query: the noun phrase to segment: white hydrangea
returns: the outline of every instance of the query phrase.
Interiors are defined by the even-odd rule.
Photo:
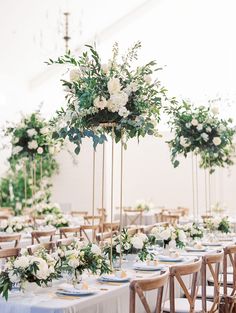
[[[17,258],[14,262],[14,267],[18,268],[22,268],[24,269],[28,267],[30,263],[29,258],[26,256],[21,256]]]
[[[114,94],[111,95],[110,100],[113,104],[114,105],[118,108],[120,109],[120,108],[125,106],[126,105],[128,101],[128,97],[126,93],[122,91],[121,92]]]
[[[97,255],[101,255],[102,253],[102,252],[99,246],[95,244],[92,244],[91,248],[91,252]]]
[[[46,127],[41,128],[40,131],[41,134],[47,134],[49,131],[48,127],[44,126]]]
[[[29,137],[33,137],[33,136],[37,135],[37,131],[34,129],[29,129],[28,128],[27,133]]]
[[[24,149],[20,146],[15,146],[14,148],[13,146],[12,153],[14,155],[15,155],[22,151]]]
[[[14,284],[15,283],[19,283],[20,281],[20,276],[16,274],[12,271],[10,271],[9,274],[9,278],[12,284],[13,283]]]
[[[132,244],[135,249],[142,249],[143,247],[143,242],[142,238],[138,237],[140,236],[136,236],[132,238],[131,241]]]
[[[107,100],[103,97],[96,97],[93,103],[95,107],[101,110],[105,109],[107,106]]]
[[[171,232],[170,228],[167,228],[163,230],[160,234],[160,238],[163,240],[168,240],[171,236]]]
[[[128,117],[128,116],[130,112],[131,111],[128,111],[126,107],[123,107],[119,109],[118,114],[123,117],[125,118]]]
[[[179,229],[179,240],[183,242],[186,240],[186,236],[185,232],[181,229],[180,231]]]

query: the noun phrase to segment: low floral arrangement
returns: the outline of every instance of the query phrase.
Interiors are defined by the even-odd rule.
[[[168,142],[171,150],[171,159],[175,168],[180,164],[176,157],[182,153],[186,158],[189,152],[191,152],[200,156],[200,167],[205,168],[209,168],[210,172],[214,172],[215,168],[228,166],[234,164],[233,160],[235,149],[233,142],[233,138],[236,132],[235,128],[232,125],[232,119],[225,120],[220,118],[218,115],[218,108],[214,107],[198,106],[200,107],[194,106],[184,101],[181,103],[176,103],[168,108],[167,112],[170,116],[169,124],[174,135],[174,138]]]
[[[50,215],[46,215],[45,222],[46,225],[48,225],[52,226],[56,228],[64,227],[68,227],[69,225],[69,221],[65,215],[63,214],[48,214]]]
[[[39,217],[46,216],[50,214],[51,215],[61,215],[62,213],[62,211],[59,205],[55,203],[38,203],[40,204],[36,206],[34,214]]]
[[[115,260],[115,259],[120,257],[120,253],[123,255],[134,254],[138,254],[138,258],[142,261],[144,261],[148,259],[151,260],[155,257],[154,256],[150,251],[149,253],[148,248],[150,244],[148,238],[145,234],[141,233],[137,233],[137,234],[131,236],[126,229],[123,229],[121,233],[121,241],[119,236],[113,238],[112,249],[112,259]],[[110,260],[111,248],[111,247],[110,243],[107,243],[104,247],[104,254],[108,256]]]
[[[23,292],[27,283],[35,283],[40,286],[46,285],[54,279],[60,278],[60,273],[59,262],[50,255],[43,249],[35,255],[30,255],[26,254],[18,257],[7,262],[4,268],[0,274],[0,293],[7,301],[9,291],[11,291],[17,284]]]
[[[32,159],[39,156],[44,156],[50,154],[54,154],[56,150],[60,150],[61,142],[59,141],[52,140],[52,132],[47,121],[41,117],[39,111],[31,114],[23,117],[20,123],[11,125],[6,128],[5,134],[11,138],[12,150],[12,158],[18,159],[24,157],[29,157]]]
[[[149,238],[151,244],[154,244],[159,241],[163,241],[165,248],[167,245],[171,248],[174,248],[179,247],[177,248],[182,248],[186,245],[187,237],[183,229],[179,228],[180,227],[168,226],[155,226],[151,231]]]
[[[191,224],[187,224],[181,227],[185,233],[188,239],[189,238],[190,238],[194,240],[202,238],[204,234],[204,229],[196,224],[194,223],[189,223]]]
[[[33,229],[33,223],[31,223],[27,217],[23,216],[15,216],[17,217],[12,217],[7,220],[2,220],[0,223],[0,231],[8,233],[23,232],[31,232]]]
[[[57,252],[60,258],[61,266],[61,271],[68,273],[72,276],[72,280],[76,282],[80,275],[85,271],[91,272],[92,274],[96,274],[100,275],[111,272],[110,266],[108,261],[103,254],[99,246],[95,244],[85,244],[81,242],[75,240],[71,245],[67,246],[61,246]]]
[[[141,211],[149,211],[153,208],[153,204],[150,202],[142,200],[143,201],[137,201],[135,207],[135,209],[137,209]]]
[[[223,233],[230,233],[231,231],[231,226],[228,217],[222,217],[224,218],[218,217],[214,218],[212,218],[206,219],[204,223],[204,227],[208,230],[213,231],[219,231]]]
[[[69,53],[59,58],[55,61],[50,59],[48,64],[67,64],[72,68],[70,72],[70,80],[61,80],[66,91],[67,107],[57,112],[58,116],[53,120],[53,124],[58,128],[54,135],[55,138],[64,138],[68,137],[70,141],[76,145],[75,153],[79,154],[82,141],[85,137],[92,138],[95,147],[108,139],[105,135],[114,133],[115,141],[120,142],[122,135],[126,142],[129,138],[140,137],[147,135],[157,135],[156,125],[160,117],[159,111],[163,101],[167,101],[166,90],[157,79],[153,80],[152,75],[155,71],[162,70],[156,66],[155,61],[152,61],[143,66],[133,67],[133,63],[137,58],[137,52],[142,43],[138,42],[126,52],[119,61],[119,53],[118,44],[113,45],[113,53],[111,58],[107,64],[103,64],[99,54],[95,48],[91,46],[86,46],[89,50],[77,58],[74,57]]]

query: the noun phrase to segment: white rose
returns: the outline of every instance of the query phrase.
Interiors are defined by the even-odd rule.
[[[209,127],[206,127],[206,130],[209,134],[212,130],[211,127],[207,126]]]
[[[34,137],[32,136],[37,135],[37,131],[34,129],[29,129],[28,128],[27,133],[29,137]]]
[[[18,268],[22,268],[24,269],[28,267],[30,262],[29,263],[29,258],[25,256],[22,256],[18,258],[14,261],[14,267]]]
[[[135,249],[142,249],[143,247],[143,240],[140,238],[136,236],[132,238],[131,241],[131,242]]]
[[[6,230],[7,233],[13,233],[13,231],[12,227],[8,227]]]
[[[184,147],[189,147],[190,146],[190,142],[188,142],[188,139],[182,136],[180,138],[180,144]]]
[[[47,279],[50,273],[49,272],[48,263],[47,265],[46,261],[41,258],[37,258],[36,263],[37,261],[38,270],[36,272],[36,277],[40,279]]]
[[[219,137],[214,137],[213,140],[214,145],[217,146],[221,144],[221,138]]]
[[[130,112],[130,111],[127,110],[126,107],[123,107],[119,109],[118,114],[123,117],[125,118],[128,117],[128,116]]]
[[[121,91],[121,92],[111,95],[110,100],[117,108],[121,108],[121,107],[125,106],[128,101],[128,96],[125,92]]]
[[[102,110],[107,107],[107,100],[103,97],[99,98],[101,97],[97,97],[97,99],[96,97],[93,103],[95,107],[101,110]]]
[[[164,230],[160,233],[160,236],[163,241],[164,240],[168,240],[171,236],[171,232],[169,228],[168,228]]]
[[[76,81],[80,78],[80,69],[72,69],[70,72],[70,80],[71,82]]]
[[[49,131],[48,127],[44,127],[40,129],[40,133],[43,134],[47,134]]]
[[[38,147],[37,152],[38,154],[42,154],[43,152],[44,151],[42,147]]]
[[[202,133],[201,136],[205,142],[207,142],[209,138],[208,134],[204,133]]]
[[[108,82],[107,86],[108,88],[108,92],[109,90],[110,95],[117,93],[119,93],[121,89],[120,80],[117,78],[111,78]]]
[[[211,112],[215,115],[219,114],[219,110],[218,106],[214,106],[211,108]]]
[[[31,142],[28,142],[28,148],[31,149],[37,149],[38,148],[38,144],[36,140],[32,140]]]
[[[142,233],[138,233],[137,235],[143,242],[147,240],[148,238],[146,234]]]
[[[91,252],[98,255],[101,255],[102,251],[101,251],[100,247],[95,244],[92,244],[91,248]]]
[[[152,78],[151,75],[144,75],[144,81],[149,84],[152,82]]]
[[[198,120],[196,119],[192,119],[191,123],[193,126],[197,126],[198,124]]]
[[[203,125],[202,124],[198,124],[197,129],[199,131],[201,131],[203,129]]]
[[[15,146],[14,148],[13,146],[12,153],[14,155],[15,155],[22,151],[24,149],[20,146]]]

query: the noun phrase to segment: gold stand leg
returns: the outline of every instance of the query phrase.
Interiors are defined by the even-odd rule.
[[[197,224],[199,221],[199,201],[198,186],[198,159],[196,154],[195,159],[195,170],[196,186],[196,212]]]
[[[120,262],[119,264],[121,269],[122,261],[122,248],[121,250],[122,244],[122,237],[123,219],[123,146],[123,136],[121,136],[121,152],[120,156],[121,160],[120,167]]]
[[[111,225],[111,234],[110,236],[111,242],[110,261],[111,269],[113,269],[112,254],[113,238],[112,234],[113,236],[112,230],[113,216],[114,194],[114,126],[112,126],[112,146],[111,163],[111,204],[110,202],[111,208],[111,215],[110,219]]]
[[[94,222],[95,208],[95,180],[96,176],[95,178],[96,164],[96,152],[94,148],[93,153],[93,177],[92,194],[92,226],[94,226]],[[93,235],[92,238],[93,243],[95,239]]]
[[[195,209],[195,187],[194,176],[195,178],[194,171],[194,159],[193,152],[191,153],[192,173],[192,201],[193,215],[193,219],[195,223],[196,214]]]
[[[103,218],[101,228],[102,232],[101,237],[102,243],[103,245],[103,238],[104,226],[105,216],[105,212],[104,207],[105,209],[104,202],[105,185],[105,142],[103,143],[102,160],[102,197],[101,201],[102,215],[102,217],[103,215],[102,220]]]

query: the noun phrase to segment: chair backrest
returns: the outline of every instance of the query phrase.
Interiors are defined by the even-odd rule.
[[[141,225],[142,223],[143,218],[143,214],[144,210],[138,209],[126,208],[123,210],[124,214],[125,224],[128,225]]]
[[[194,313],[195,303],[195,302],[197,295],[197,287],[198,279],[201,267],[202,261],[201,259],[197,259],[191,263],[182,265],[178,265],[170,267],[170,284],[169,288],[170,294],[170,313],[175,313],[175,280],[177,281],[184,294],[188,301],[189,305],[189,313]],[[188,288],[184,282],[182,278],[182,276],[186,276],[184,275],[192,275],[192,282],[191,291],[189,292]]]
[[[150,233],[154,226],[155,225],[146,225],[148,226],[144,226],[140,228],[140,232],[141,232],[145,234],[149,234]]]
[[[180,218],[179,214],[163,214],[162,217],[162,222],[166,222],[172,225],[175,225],[179,223],[179,218]]]
[[[135,307],[136,301],[136,293],[140,299],[142,303],[146,313],[150,313],[152,312],[146,298],[145,293],[147,291],[156,290],[157,292],[157,299],[156,304],[155,313],[161,313],[162,311],[161,307],[162,305],[163,292],[164,286],[168,283],[169,273],[165,272],[154,278],[147,279],[133,280],[130,284],[130,305],[129,312],[132,313],[136,313],[136,305]]]
[[[189,210],[190,212],[189,208],[179,206],[178,208],[177,206],[176,213],[177,213],[181,215],[182,216],[188,216],[189,214]]]
[[[56,245],[57,247],[66,246],[70,246],[75,240],[75,238],[67,238],[65,239],[59,239],[56,241]]]
[[[21,249],[19,248],[7,248],[5,249],[1,249],[0,252],[0,258],[2,259],[6,259],[12,257],[17,257],[19,254]]]
[[[42,243],[29,246],[27,248],[29,254],[32,255],[39,250],[43,248],[44,249],[49,253],[53,252],[55,250],[55,246],[56,246],[54,242],[48,242],[46,243]]]
[[[118,235],[118,231],[116,229],[115,231],[109,232],[97,233],[96,236],[96,240],[98,243],[102,243],[101,242],[109,240],[112,237],[110,236],[114,237]]]
[[[61,240],[63,237],[66,238],[67,238],[68,233],[69,234],[73,234],[74,237],[80,237],[80,226],[75,226],[77,227],[62,227],[59,229],[60,235]]]
[[[109,222],[107,222],[103,223],[103,231],[105,232],[114,231],[118,231],[120,228],[120,221],[115,221],[111,223]]]
[[[223,284],[225,303],[225,308],[226,312],[230,312],[229,311],[228,305],[229,307],[228,299],[236,296],[236,245],[231,245],[233,246],[228,246],[224,248],[224,252],[223,269]],[[232,276],[228,274],[228,266],[229,264],[232,268]],[[232,279],[229,283],[228,279],[228,275],[232,277]],[[228,287],[231,287],[230,292],[231,290],[230,294],[228,291]]]
[[[57,229],[52,229],[54,230],[42,231],[35,231],[31,232],[32,243],[33,245],[36,240],[37,243],[41,243],[40,240],[40,238],[47,237],[49,237],[49,241],[52,241],[53,239],[54,234],[55,236],[56,230]]]
[[[80,237],[86,239],[89,243],[94,242],[95,242],[96,238],[96,234],[99,230],[99,226],[101,225],[81,225],[80,228]],[[92,232],[91,235],[93,236],[89,236],[89,232],[91,231]]]
[[[219,307],[220,301],[220,288],[219,277],[220,267],[223,262],[223,259],[224,255],[223,251],[217,251],[219,252],[203,256],[202,261],[201,275],[202,295],[202,303],[204,312],[207,312],[211,313],[216,312]],[[210,273],[212,278],[213,278],[214,288],[214,296],[211,308],[207,311],[207,280],[208,272]]]
[[[84,221],[86,225],[93,225],[93,223],[96,224],[100,224],[102,221],[102,216],[100,215],[86,215],[88,216],[84,216]]]
[[[140,229],[139,227],[131,227],[127,229],[127,233],[131,236],[132,236],[138,233]]]
[[[74,217],[83,217],[88,215],[88,211],[71,211],[71,213],[70,214]]]
[[[15,248],[19,246],[19,243],[21,238],[21,234],[8,234],[10,235],[3,234],[5,235],[0,235],[0,243],[9,242],[15,242],[14,245]],[[0,247],[1,249],[1,244]]]

